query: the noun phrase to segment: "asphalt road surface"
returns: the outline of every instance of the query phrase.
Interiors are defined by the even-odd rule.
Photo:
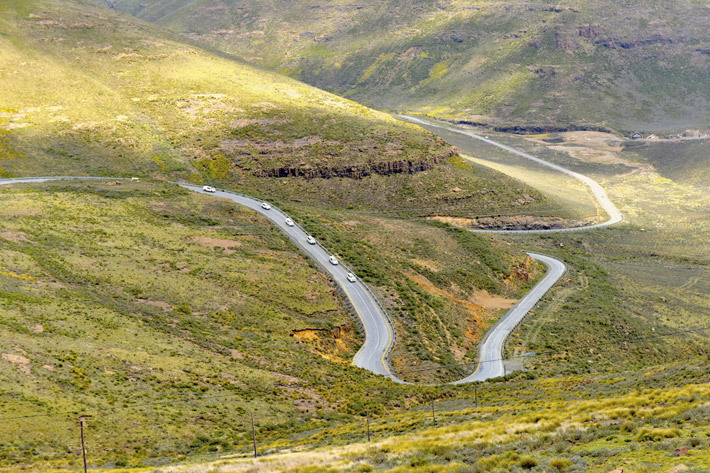
[[[558,165],[554,164],[490,139],[462,129],[441,125],[405,115],[399,117],[406,121],[420,125],[426,128],[437,128],[464,135],[484,142],[538,163],[575,178],[585,184],[590,190],[599,205],[608,216],[608,220],[598,224],[585,226],[551,229],[519,230],[489,230],[483,229],[470,231],[476,233],[543,233],[564,232],[586,230],[604,227],[616,224],[623,220],[623,216],[611,201],[602,187],[595,181],[588,177]]]
[[[483,380],[506,375],[503,360],[503,349],[508,336],[517,326],[539,300],[567,271],[566,265],[561,261],[549,256],[528,252],[529,256],[545,264],[548,270],[544,277],[520,300],[488,331],[479,347],[479,362],[476,370],[472,375],[451,384],[460,384]]]

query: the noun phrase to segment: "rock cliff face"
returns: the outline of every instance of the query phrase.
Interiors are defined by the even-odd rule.
[[[612,49],[633,49],[641,47],[656,45],[671,45],[684,43],[687,40],[683,37],[672,37],[660,34],[654,34],[647,37],[626,38],[622,38],[613,34],[608,31],[603,35],[602,27],[597,24],[577,26],[573,31],[555,31],[555,48],[561,50],[571,53],[580,45],[580,40],[584,39],[592,41],[594,45],[605,48]]]
[[[260,177],[299,177],[308,179],[319,178],[333,178],[338,177],[356,179],[361,179],[370,175],[413,174],[429,170],[446,159],[459,154],[455,148],[451,148],[448,154],[422,160],[396,160],[373,163],[360,163],[351,165],[323,166],[314,167],[310,165],[287,166],[269,169],[255,172]]]
[[[669,45],[683,43],[685,42],[685,38],[681,37],[675,38],[667,37],[659,34],[655,34],[647,38],[633,39],[622,39],[614,37],[608,38],[601,38],[595,41],[595,44],[610,49],[631,49],[639,47],[654,45]]]
[[[559,133],[571,131],[596,131],[600,132],[613,133],[611,129],[601,126],[592,126],[572,124],[566,125],[532,125],[528,126],[516,125],[501,126],[482,122],[477,122],[465,120],[443,120],[458,125],[468,125],[491,130],[498,132],[524,135],[529,134]]]

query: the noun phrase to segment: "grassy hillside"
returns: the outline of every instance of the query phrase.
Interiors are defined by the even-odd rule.
[[[255,411],[261,426],[293,431],[349,414],[360,397],[382,395],[397,403],[404,393],[413,400],[427,390],[399,388],[349,364],[362,338],[330,282],[263,218],[232,203],[194,195],[168,184],[105,182],[5,186],[0,191],[0,393],[0,467],[28,463],[62,466],[74,462],[76,413],[93,413],[94,462],[133,463],[152,458],[231,448],[246,434],[247,412]]]
[[[449,473],[474,472],[578,472],[607,473],[616,469],[631,473],[688,471],[694,473],[707,472],[710,468],[708,455],[710,408],[707,401],[710,387],[707,360],[691,360],[681,365],[657,366],[642,371],[620,372],[607,376],[581,376],[489,383],[479,388],[477,398],[469,386],[455,397],[436,401],[436,423],[434,427],[430,408],[382,411],[372,417],[370,423],[372,440],[367,442],[365,421],[344,424],[333,429],[311,432],[309,436],[284,439],[277,443],[261,445],[262,451],[273,453],[258,460],[213,455],[209,464],[204,459],[176,467],[148,468],[147,472],[317,472],[426,472]]]
[[[314,3],[305,1],[253,0],[243,2],[160,0],[99,0],[117,8],[265,66],[377,108],[414,111],[477,121],[523,125],[600,125],[621,129],[671,129],[708,125],[710,46],[706,33],[710,13],[705,2],[692,0],[674,2],[633,0],[628,2],[567,0],[553,4],[540,0],[528,2],[452,1],[441,3],[420,0],[408,2],[364,0],[356,5],[343,1]]]
[[[410,344],[397,347],[397,366],[408,370],[425,361],[430,372],[412,374],[417,380],[440,380],[436,367],[471,359],[484,328],[507,306],[488,302],[482,291],[494,298],[516,299],[531,283],[541,268],[526,264],[522,251],[491,244],[477,237],[464,237],[434,223],[402,220],[414,217],[445,216],[461,217],[522,214],[576,218],[578,214],[547,199],[538,191],[495,172],[467,163],[439,138],[390,117],[289,79],[179,41],[172,34],[88,2],[73,0],[5,2],[1,21],[3,66],[0,72],[2,108],[0,131],[0,175],[140,175],[214,183],[268,199],[291,211],[365,275],[374,275],[370,281],[384,298]],[[460,258],[453,259],[426,241],[439,239]],[[522,265],[526,268],[523,279],[513,276]],[[444,373],[446,380],[464,371]]]
[[[476,291],[487,290],[502,298],[516,298],[531,281],[506,280],[526,260],[522,252],[490,245],[478,238],[468,242],[449,235],[452,249],[465,256],[448,270],[443,252],[433,252],[440,275],[421,286],[410,279],[425,277],[411,266],[427,249],[416,250],[419,241],[449,232],[424,222],[405,222],[399,219],[433,215],[486,215],[514,212],[570,217],[574,215],[544,198],[540,192],[495,172],[467,164],[438,137],[354,103],[228,57],[183,42],[170,33],[84,0],[18,1],[0,3],[1,56],[0,79],[0,175],[138,175],[212,183],[271,200],[304,219],[312,215],[327,215],[327,223],[340,229],[312,227],[313,234],[327,236],[333,249],[349,255],[363,274],[379,271],[379,280],[373,280],[415,345],[397,350],[403,367],[418,363],[420,354],[433,365],[451,363],[473,355],[481,330],[502,312],[500,308],[466,307]],[[397,243],[404,255],[389,254],[355,240],[346,222],[372,217],[394,235],[400,223],[413,230]],[[440,323],[419,331],[433,309],[441,309]],[[456,301],[447,300],[440,291],[454,290]],[[416,377],[436,381],[436,371]],[[369,232],[361,230],[356,235],[365,239]],[[540,268],[530,267],[531,279]]]
[[[78,413],[93,414],[94,464],[155,464],[187,454],[235,450],[247,438],[248,412],[255,411],[265,439],[326,426],[358,416],[369,402],[388,407],[415,405],[451,388],[399,386],[350,365],[363,337],[331,283],[264,219],[230,202],[192,194],[169,184],[147,181],[67,182],[0,187],[0,424],[0,465],[12,469],[22,464],[62,466],[76,464],[74,430]],[[394,318],[400,340],[392,358],[397,371],[409,380],[435,382],[463,375],[467,368],[441,369],[453,363],[471,363],[484,330],[536,279],[541,269],[505,245],[492,244],[470,234],[424,221],[401,220],[358,213],[307,214],[301,207],[301,221],[378,291]]]
[[[384,172],[394,161],[402,166],[431,165],[449,155],[449,149],[430,135],[396,122],[388,116],[281,76],[245,64],[232,58],[183,43],[170,34],[82,0],[13,0],[0,3],[0,118],[3,130],[0,163],[3,174],[23,175],[84,173],[135,174],[198,179],[207,176],[216,180],[234,172],[257,177],[282,168],[302,167],[333,173],[352,168]]]
[[[608,133],[588,132],[571,132],[523,137],[490,132],[493,139],[592,177],[603,186],[624,217],[624,223],[600,230],[542,235],[511,235],[498,237],[517,247],[523,247],[555,256],[569,264],[569,272],[541,301],[515,332],[507,346],[509,356],[533,352],[539,356],[523,358],[525,365],[540,373],[584,373],[600,370],[616,370],[620,365],[641,366],[649,362],[683,359],[689,353],[706,353],[710,331],[707,322],[710,288],[707,281],[710,229],[706,216],[710,201],[700,181],[707,155],[706,140],[637,143]],[[465,152],[477,155],[476,161],[515,175],[524,182],[537,187],[541,181],[558,183],[543,189],[552,201],[574,206],[578,189],[549,169],[531,166],[522,158],[494,149],[461,135],[442,132],[442,136]],[[459,219],[453,223],[463,226],[470,225],[470,221]]]
[[[142,175],[216,183],[270,199],[303,202],[334,208],[351,207],[381,210],[414,209],[414,214],[426,214],[421,210],[435,208],[449,215],[485,215],[507,211],[555,214],[556,206],[534,190],[499,174],[460,165],[451,147],[433,135],[362,106],[281,76],[185,43],[169,33],[84,0],[14,0],[0,3],[1,60],[0,81],[0,176],[59,174]]]

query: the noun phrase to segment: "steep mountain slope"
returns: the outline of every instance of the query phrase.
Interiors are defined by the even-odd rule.
[[[338,208],[349,207],[389,209],[445,207],[444,212],[457,214],[534,213],[561,215],[540,193],[497,173],[458,166],[454,149],[435,136],[383,114],[277,74],[253,67],[226,55],[196,47],[150,25],[83,0],[13,0],[0,3],[0,175],[85,174],[124,175],[140,174],[166,178],[213,182],[267,198],[306,202]],[[394,174],[402,179],[385,179]]]
[[[622,129],[665,129],[710,125],[707,109],[710,102],[710,46],[706,32],[710,11],[706,2],[696,0],[660,1],[567,0],[554,3],[538,0],[525,2],[480,0],[435,2],[420,0],[410,2],[365,0],[357,3],[268,0],[229,1],[225,0],[181,1],[101,0],[118,8],[278,71],[283,71],[304,81],[379,108],[417,111],[477,121],[524,125],[599,125]]]
[[[169,177],[197,178],[204,174],[217,179],[236,171],[256,177],[299,166],[310,168],[315,174],[363,172],[403,172],[427,168],[445,159],[451,152],[442,142],[414,128],[397,123],[388,116],[281,76],[245,64],[229,57],[186,44],[153,27],[82,0],[13,0],[0,3],[0,119],[4,130],[0,166],[5,174],[27,175],[47,173],[139,173]]]

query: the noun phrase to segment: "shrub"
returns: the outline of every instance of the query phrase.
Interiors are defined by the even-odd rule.
[[[411,467],[415,467],[424,466],[429,464],[429,460],[428,457],[421,455],[415,455],[410,461],[410,465]]]
[[[538,466],[538,461],[534,458],[529,456],[525,456],[520,459],[518,463],[520,467],[524,468],[525,469],[531,469],[537,466]]]
[[[658,441],[669,438],[675,438],[680,436],[680,431],[676,428],[644,428],[639,431],[636,437],[636,441]]]
[[[573,464],[573,462],[566,458],[553,458],[549,463],[549,467],[557,471],[562,472],[567,471]]]
[[[626,421],[621,424],[619,428],[620,432],[626,432],[630,433],[634,431],[635,429],[635,424],[630,421]]]
[[[700,438],[694,437],[689,439],[689,443],[691,447],[697,447],[701,445],[702,444],[702,440]]]

